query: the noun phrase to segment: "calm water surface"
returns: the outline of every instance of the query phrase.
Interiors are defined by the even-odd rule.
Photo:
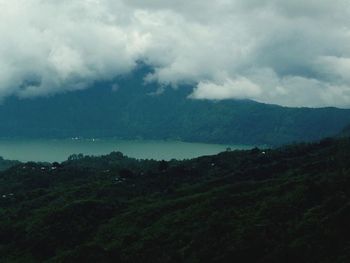
[[[100,155],[107,154],[113,151],[119,151],[128,156],[141,159],[155,159],[159,160],[182,159],[192,158],[204,155],[216,154],[223,151],[228,147],[232,149],[248,149],[253,147],[240,145],[225,145],[181,142],[175,141],[158,141],[128,140],[106,139],[61,139],[57,140],[51,139],[37,139],[33,140],[15,139],[0,139],[0,155],[6,159],[10,159],[24,161],[45,161],[49,162],[66,160],[68,156],[74,153],[82,153],[85,155]]]

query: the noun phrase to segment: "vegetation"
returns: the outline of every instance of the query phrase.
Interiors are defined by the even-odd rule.
[[[298,144],[273,150],[228,151],[214,156],[207,156],[191,160],[174,161],[134,160],[116,152],[100,157],[74,155],[62,163],[45,164],[29,163],[16,165],[0,174],[0,262],[18,263],[45,262],[255,262],[350,262],[350,164],[348,160],[350,153],[350,138],[338,139],[326,139],[314,144]]]
[[[344,128],[343,129],[340,133],[339,135],[338,133],[338,137],[349,137],[350,135],[350,125],[346,125],[348,126],[344,126],[346,127]]]
[[[0,171],[2,171],[7,170],[7,169],[20,163],[19,161],[6,160],[2,157],[0,155]]]
[[[81,91],[62,94],[53,97],[24,100],[13,98],[7,99],[0,106],[0,137],[36,137],[40,138],[77,137],[116,137],[124,139],[142,138],[147,139],[171,139],[195,142],[259,145],[278,145],[303,141],[316,140],[339,133],[345,125],[350,124],[350,110],[331,108],[316,109],[306,108],[288,108],[258,103],[250,101],[238,101],[234,100],[218,101],[192,100],[187,98],[193,87],[182,87],[177,90],[170,88],[158,95],[154,95],[158,87],[154,85],[143,85],[143,79],[148,69],[141,69],[130,76],[111,83],[95,83],[93,88]],[[110,88],[117,82],[119,89]]]

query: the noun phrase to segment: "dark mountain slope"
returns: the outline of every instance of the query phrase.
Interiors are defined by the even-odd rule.
[[[225,101],[202,101],[187,99],[192,87],[184,87],[174,90],[169,88],[159,95],[149,95],[158,88],[154,85],[142,85],[145,70],[138,70],[133,75],[117,80],[120,89],[112,91],[112,83],[96,83],[93,88],[82,91],[73,92],[57,95],[53,97],[22,100],[11,98],[7,99],[0,107],[0,137],[73,137],[77,136],[90,137],[116,137],[132,139],[136,138],[153,139],[173,139],[177,140],[232,144],[277,145],[293,142],[316,140],[321,138],[339,133],[344,126],[350,123],[350,110],[344,110],[333,108],[312,109],[308,108],[287,108],[248,101],[229,100]]]
[[[175,161],[170,162],[142,161],[127,158],[117,152],[103,157],[89,157],[73,156],[67,162],[45,166],[33,163],[16,166],[0,174],[0,193],[7,196],[0,198],[0,262],[186,262],[321,262],[325,263],[346,262],[350,261],[350,164],[348,160],[350,153],[350,139],[333,140],[328,139],[315,144],[294,145],[273,150],[258,150],[226,152],[215,156],[209,156],[181,162]]]
[[[348,125],[340,132],[339,136],[342,137],[349,137],[350,135],[350,125]]]

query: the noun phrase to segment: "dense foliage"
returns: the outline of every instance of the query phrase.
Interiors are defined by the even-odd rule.
[[[2,171],[6,170],[11,167],[15,165],[21,163],[18,161],[7,160],[0,156],[0,171]]]
[[[338,137],[350,137],[350,125],[348,125],[344,127],[340,133],[339,135],[338,133]]]
[[[349,262],[350,258],[350,139],[327,139],[315,144],[299,144],[272,150],[233,151],[191,160],[173,161],[134,160],[116,152],[100,157],[73,155],[66,162],[49,164],[28,163],[16,165],[0,174],[0,262],[18,263],[45,262],[255,262],[330,262]]]
[[[116,80],[118,86],[114,83],[95,83],[93,88],[86,90],[57,95],[53,97],[22,100],[11,98],[4,101],[0,106],[0,137],[74,137],[78,136],[87,137],[117,137],[125,139],[143,138],[148,139],[171,139],[195,142],[226,143],[256,145],[277,145],[294,142],[316,140],[339,133],[344,126],[350,123],[350,110],[331,108],[316,109],[304,108],[287,108],[248,101],[238,101],[234,100],[218,101],[192,100],[186,97],[191,93],[192,87],[181,87],[176,90],[171,88],[167,89],[161,94],[155,95],[158,87],[154,84],[144,86],[142,79],[146,73],[143,68],[128,77]]]

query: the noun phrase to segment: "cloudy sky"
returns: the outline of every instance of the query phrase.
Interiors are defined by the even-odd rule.
[[[321,107],[326,106],[350,107],[350,0],[190,0],[4,0],[0,0],[0,98],[15,95],[22,97],[41,96],[66,91],[87,88],[94,80],[109,80],[132,71],[140,60],[155,68],[154,74],[145,77],[145,81],[156,83],[163,86],[178,87],[185,83],[194,85],[193,93],[190,97],[194,99],[214,99],[247,98],[262,102],[291,106]]]

